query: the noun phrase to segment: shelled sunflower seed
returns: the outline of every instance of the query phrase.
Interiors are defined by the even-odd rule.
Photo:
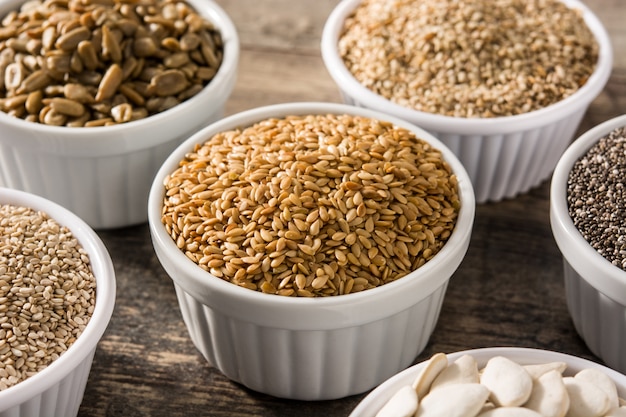
[[[262,292],[287,296],[326,296],[352,293],[376,287],[395,280],[420,267],[438,253],[453,232],[460,207],[456,177],[439,151],[407,130],[382,121],[347,115],[306,115],[264,120],[246,128],[218,133],[197,146],[164,181],[166,192],[162,210],[162,220],[168,233],[187,257],[212,274],[237,285]]]
[[[91,318],[95,305],[95,278],[92,273],[88,255],[71,232],[44,213],[25,207],[9,205],[0,205],[0,391],[11,387],[43,370],[64,353],[79,337]]]
[[[362,85],[397,104],[420,111],[458,117],[498,117],[530,112],[560,101],[578,90],[592,74],[598,58],[598,45],[578,10],[569,8],[559,0],[471,0],[467,1],[445,0],[363,0],[346,20],[338,45],[339,52],[349,70]]]
[[[112,125],[140,119],[162,112],[194,96],[213,79],[222,61],[223,45],[219,31],[182,0],[143,0],[139,1],[89,0],[33,0],[24,3],[20,9],[5,16],[0,27],[0,109],[10,115],[34,122],[58,126],[82,127]]]

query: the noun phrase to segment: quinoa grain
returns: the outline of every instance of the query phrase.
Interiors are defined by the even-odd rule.
[[[439,151],[406,130],[385,122],[350,115],[306,115],[264,120],[244,129],[221,132],[196,147],[164,181],[165,191],[161,218],[168,233],[187,257],[215,276],[246,288],[273,294],[310,297],[346,294],[376,287],[400,278],[428,261],[441,249],[454,229],[460,205],[457,189],[457,180]]]
[[[594,70],[598,55],[598,45],[579,12],[568,8],[560,0],[473,0],[459,2],[455,0],[364,0],[346,20],[338,45],[339,52],[349,70],[361,84],[376,93],[400,105],[420,111],[458,117],[494,117],[515,115],[536,110],[557,102],[572,94],[584,84]]]

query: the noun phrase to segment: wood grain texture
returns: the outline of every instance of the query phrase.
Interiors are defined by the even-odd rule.
[[[112,321],[97,351],[79,415],[83,417],[196,416],[347,416],[365,394],[334,401],[314,402],[286,401],[253,392],[229,380],[204,360],[190,341],[179,311],[172,283],[161,267],[153,251],[147,224],[123,229],[99,232],[114,261],[118,284],[117,304]],[[448,352],[488,346],[520,346],[555,350],[596,360],[575,332],[565,304],[561,256],[552,237],[549,222],[549,186],[548,181],[518,198],[478,206],[472,239],[467,256],[450,282],[437,326],[427,347],[414,362],[418,362],[437,352]],[[238,81],[226,108],[227,115],[262,105],[293,101],[341,101],[338,91],[324,67],[319,52],[319,44],[324,20],[337,1],[325,0],[217,0],[232,17],[239,31],[242,49]],[[602,94],[594,101],[580,127],[580,132],[626,111],[626,6],[622,0],[590,0],[585,3],[596,12],[610,33],[616,55],[612,77]]]

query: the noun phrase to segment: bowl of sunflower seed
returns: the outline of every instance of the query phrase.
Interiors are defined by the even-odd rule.
[[[229,378],[257,391],[283,398],[313,400],[339,398],[366,391],[409,364],[425,346],[435,327],[448,283],[466,254],[473,223],[475,206],[471,184],[461,164],[447,148],[428,133],[404,121],[381,113],[342,104],[318,103],[286,103],[249,110],[216,122],[188,139],[170,155],[155,178],[149,200],[149,224],[156,255],[174,283],[182,316],[193,341],[204,357]]]
[[[146,205],[149,187],[154,174],[169,152],[193,132],[222,116],[224,105],[235,84],[239,53],[237,32],[230,18],[215,2],[207,0],[149,0],[138,2],[97,1],[7,0],[0,5],[0,185],[38,194],[67,207],[97,229],[122,227],[147,222]]]
[[[612,70],[613,53],[608,35],[602,23],[583,2],[576,0],[548,0],[542,1],[506,0],[495,2],[477,0],[462,2],[444,0],[386,2],[382,0],[347,0],[339,3],[327,19],[322,35],[321,52],[327,70],[339,88],[345,102],[389,113],[409,121],[429,131],[449,147],[461,160],[472,180],[478,203],[512,198],[537,186],[549,178],[560,156],[576,133],[577,128],[588,107],[604,88]]]

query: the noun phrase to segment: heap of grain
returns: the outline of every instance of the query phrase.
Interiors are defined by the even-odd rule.
[[[78,338],[88,323],[95,307],[95,292],[96,282],[91,269],[89,257],[69,229],[59,224],[45,213],[25,207],[9,205],[0,205],[0,390],[11,387],[43,370],[64,353]]]
[[[578,230],[588,243],[601,255],[614,265],[626,271],[626,193],[624,181],[624,174],[626,170],[626,126],[613,130],[601,138],[583,155],[577,160],[569,174],[567,186],[567,198],[569,214]]]
[[[456,177],[439,151],[407,130],[382,121],[349,115],[306,115],[264,120],[246,128],[218,133],[186,155],[177,169],[165,178],[166,195],[163,202],[162,221],[171,237],[188,257],[213,275],[243,287],[272,294],[309,297],[348,294],[379,286],[397,279],[420,267],[440,250],[453,231],[460,206]]]
[[[376,93],[400,105],[423,112],[458,117],[498,117],[525,113],[551,105],[571,95],[582,86],[593,72],[598,58],[598,45],[578,10],[570,9],[559,0],[471,0],[467,1],[445,0],[364,0],[346,20],[339,42],[339,52],[348,69],[361,84]]]
[[[182,0],[153,0],[131,1],[102,0],[34,0],[24,3],[20,10],[10,13],[3,19],[0,28],[0,110],[19,118],[48,125],[82,127],[111,125],[141,119],[164,111],[196,95],[215,75],[222,61],[223,47],[220,34],[212,24],[198,14]]]

